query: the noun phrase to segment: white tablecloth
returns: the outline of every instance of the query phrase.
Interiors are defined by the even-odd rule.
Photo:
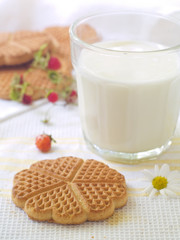
[[[19,103],[0,100],[0,202],[0,240],[22,240],[59,239],[66,240],[70,239],[77,240],[91,240],[89,239],[102,240],[104,239],[113,240],[121,239],[126,240],[180,240],[180,199],[166,199],[160,196],[152,199],[142,193],[146,183],[143,179],[142,171],[144,168],[152,170],[155,164],[169,163],[171,170],[175,169],[180,170],[180,142],[179,125],[172,145],[168,151],[153,161],[146,162],[136,165],[125,165],[113,162],[109,162],[91,152],[87,147],[83,139],[81,130],[78,110],[77,106],[70,105],[66,106],[61,102],[50,110],[51,120],[47,126],[41,122],[50,104],[45,100],[38,101],[31,106],[24,106]],[[97,222],[87,222],[81,225],[71,226],[66,226],[49,223],[36,222],[29,219],[25,213],[14,205],[11,199],[11,193],[13,178],[16,172],[28,167],[33,163],[39,160],[46,159],[54,159],[61,156],[68,156],[70,155],[80,157],[85,159],[92,158],[104,162],[124,174],[127,182],[129,199],[127,205],[123,208],[115,211],[114,215],[105,221]],[[48,24],[54,24],[58,21],[61,23],[68,23],[80,13],[84,13],[96,10],[103,3],[94,1],[87,3],[83,1],[73,2],[66,1],[61,3],[58,1],[44,2],[31,1],[37,5],[33,13],[35,17],[29,22],[14,21],[13,15],[6,15],[13,12],[17,18],[18,10],[8,6],[12,1],[0,1],[0,13],[5,9],[9,10],[2,15],[2,19],[0,25],[0,30],[9,30],[20,29],[27,25],[29,29],[42,28]],[[35,146],[35,137],[43,132],[51,135],[58,141],[53,146],[50,152],[45,154],[39,152]],[[154,1],[151,6],[154,11],[165,13],[173,10],[178,12],[178,7],[179,1]],[[133,2],[127,1],[127,4],[116,1],[105,1],[104,8],[110,5],[112,9],[118,7],[123,9],[128,7],[135,8],[144,7],[150,9],[150,3],[137,1]],[[42,12],[39,16],[39,19],[44,19],[48,11],[48,5],[50,10],[49,14],[50,18],[43,21],[38,20],[38,14],[40,7],[42,3]],[[18,2],[22,4],[21,9],[25,1],[19,1],[12,2],[13,5]],[[20,20],[27,15],[20,11],[21,15]],[[29,12],[32,6],[29,2]],[[176,12],[172,14],[179,16]],[[54,12],[58,13],[53,17]],[[79,6],[82,7],[80,11]]]
[[[175,138],[173,144],[168,151],[156,160],[147,162],[137,165],[125,165],[106,161],[88,150],[84,142],[81,131],[78,110],[77,106],[64,106],[62,104],[51,109],[51,123],[45,126],[41,121],[46,111],[49,107],[48,103],[32,110],[31,107],[25,112],[0,122],[0,212],[1,216],[0,221],[0,239],[6,240],[11,239],[17,240],[18,239],[73,239],[77,240],[82,239],[96,239],[100,240],[105,239],[124,239],[129,240],[136,239],[140,240],[144,239],[151,240],[178,240],[180,235],[180,199],[165,199],[159,196],[155,199],[151,199],[143,194],[142,191],[146,185],[143,179],[142,169],[153,169],[155,163],[160,165],[164,163],[170,164],[171,170],[176,169],[180,170],[180,137]],[[14,174],[19,171],[30,166],[30,165],[38,160],[47,159],[54,159],[61,156],[68,156],[70,155],[80,157],[85,159],[92,158],[102,161],[124,174],[127,182],[129,199],[127,205],[122,209],[117,210],[113,216],[106,220],[98,223],[92,222],[88,222],[78,226],[65,226],[47,223],[40,223],[30,220],[24,212],[15,206],[11,200],[11,191]],[[35,146],[35,137],[42,132],[45,132],[52,135],[57,141],[53,146],[51,151],[46,154],[40,153]]]

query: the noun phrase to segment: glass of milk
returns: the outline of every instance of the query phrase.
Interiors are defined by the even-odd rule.
[[[78,89],[80,115],[83,134],[87,144],[99,154],[108,159],[115,160],[126,163],[136,163],[145,159],[153,159],[163,152],[170,146],[175,130],[180,107],[180,21],[162,16],[154,14],[134,12],[122,12],[118,13],[108,13],[90,16],[76,21],[71,27],[70,32],[71,39],[72,61],[76,76]]]

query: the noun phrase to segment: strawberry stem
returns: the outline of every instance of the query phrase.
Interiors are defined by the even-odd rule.
[[[53,138],[52,137],[50,134],[49,136],[52,142],[56,143],[56,140]]]

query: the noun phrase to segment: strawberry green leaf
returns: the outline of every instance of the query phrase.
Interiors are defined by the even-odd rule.
[[[63,79],[62,75],[59,73],[55,71],[51,70],[48,71],[48,76],[51,81],[56,84],[60,83]]]
[[[11,83],[10,94],[10,98],[15,101],[21,101],[24,94],[25,94],[27,87],[29,84],[26,82],[22,82],[24,83],[20,84],[21,79],[20,75],[16,74],[15,74],[13,78]]]
[[[34,54],[34,59],[32,63],[32,67],[38,68],[45,69],[47,68],[50,57],[49,53],[47,53],[44,55],[43,56],[43,51],[47,48],[47,44],[43,44],[40,48],[39,51]]]

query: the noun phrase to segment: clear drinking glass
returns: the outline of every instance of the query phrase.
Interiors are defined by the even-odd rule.
[[[180,22],[174,19],[154,14],[134,12],[122,12],[118,13],[108,13],[90,16],[76,21],[71,27],[70,31],[71,41],[72,62],[76,75],[78,90],[80,114],[83,134],[85,139],[89,146],[102,156],[109,159],[127,163],[136,163],[145,159],[153,159],[160,154],[170,146],[177,122],[180,104]]]

